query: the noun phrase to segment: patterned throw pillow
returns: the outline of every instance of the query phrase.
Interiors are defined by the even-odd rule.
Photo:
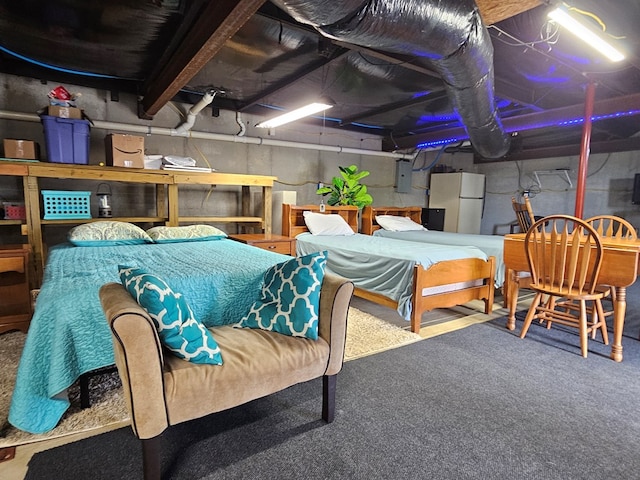
[[[119,273],[122,283],[135,300],[148,312],[156,327],[161,341],[167,348],[181,358],[194,363],[219,365],[223,364],[220,348],[210,332],[195,318],[191,309],[182,295],[173,291],[164,280],[139,268],[119,266]]]
[[[153,241],[143,229],[131,223],[118,221],[97,221],[76,226],[69,230],[67,238],[70,242],[76,246],[96,246],[127,245],[153,243]]]
[[[162,226],[153,227],[147,230],[147,234],[157,243],[183,242],[190,241],[197,241],[221,239],[227,237],[226,233],[211,225],[197,224],[198,225],[178,226],[174,227]]]
[[[327,252],[317,252],[278,264],[270,268],[265,274],[261,294],[261,299],[255,302],[246,316],[235,326],[245,328],[255,328],[278,332],[286,335],[304,337],[316,340],[318,336],[318,321],[320,298],[320,292],[325,270]]]

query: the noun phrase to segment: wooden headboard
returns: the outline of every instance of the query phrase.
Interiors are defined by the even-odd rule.
[[[358,232],[358,207],[354,206],[331,206],[325,205],[325,212],[320,212],[320,205],[308,205],[300,206],[288,204],[283,204],[282,225],[282,234],[292,238],[301,233],[308,232],[304,219],[303,211],[311,211],[316,213],[333,214],[337,214],[343,217],[349,225],[353,228],[354,232]]]
[[[422,224],[421,216],[422,214],[422,208],[417,206],[407,207],[375,207],[367,206],[363,208],[361,231],[363,234],[372,235],[374,231],[378,230],[380,227],[375,220],[375,215],[386,215],[403,216],[408,217],[417,223]]]

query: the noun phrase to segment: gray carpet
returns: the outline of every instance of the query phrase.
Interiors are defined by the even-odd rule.
[[[524,341],[516,333],[505,330],[504,319],[479,325],[346,363],[338,378],[336,422],[326,425],[320,420],[321,382],[314,381],[201,420],[174,427],[164,434],[164,477],[171,479],[495,479],[637,479],[640,475],[640,415],[640,352],[638,310],[630,304],[628,334],[623,340],[625,362],[617,364],[608,358],[608,349],[594,341],[587,360],[580,357],[577,335],[534,326]],[[141,479],[141,456],[139,444],[128,427],[34,455],[26,479],[74,478],[109,479],[118,478]]]

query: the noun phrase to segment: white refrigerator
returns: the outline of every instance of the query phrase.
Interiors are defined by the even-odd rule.
[[[485,175],[466,172],[456,172],[454,173],[435,173],[431,175],[429,199],[429,208],[440,208],[445,210],[444,217],[444,231],[451,232],[479,234],[484,205],[485,185]]]

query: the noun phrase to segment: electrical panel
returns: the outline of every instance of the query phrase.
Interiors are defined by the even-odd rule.
[[[396,192],[401,193],[410,193],[411,191],[412,162],[408,160],[401,159],[396,161]]]

